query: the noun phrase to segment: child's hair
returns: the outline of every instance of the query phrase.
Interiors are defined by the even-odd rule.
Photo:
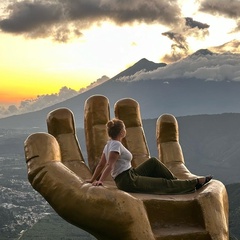
[[[123,121],[119,119],[113,118],[115,119],[110,120],[106,125],[107,127],[107,131],[110,138],[115,139],[119,134],[122,129],[123,129],[124,125]]]

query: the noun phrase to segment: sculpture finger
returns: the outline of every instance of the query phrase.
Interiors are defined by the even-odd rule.
[[[142,123],[139,103],[133,99],[127,98],[129,99],[122,99],[116,102],[114,107],[115,115],[119,119],[123,120],[126,127],[127,133],[126,137],[123,139],[123,143],[129,150],[133,155],[133,159],[132,163],[134,167],[137,166],[146,160],[150,157],[150,155]]]
[[[88,156],[88,163],[90,168],[93,173],[102,155],[103,149],[109,138],[107,132],[106,125],[110,118],[109,101],[107,97],[100,95],[95,95],[90,97],[85,101],[84,112],[84,121],[85,137]]]
[[[91,178],[91,172],[85,163],[81,150],[76,134],[75,123],[73,113],[69,109],[65,108],[60,108],[50,112],[47,117],[47,122],[48,132],[56,138],[60,147],[61,156],[61,160],[63,164],[73,171],[79,176],[84,179]]]
[[[153,234],[142,202],[139,200],[122,191],[109,189],[102,187],[94,187],[90,184],[84,184],[82,179],[64,165],[61,161],[61,152],[58,143],[54,137],[47,133],[37,133],[29,136],[25,142],[25,154],[28,170],[28,178],[34,189],[40,193],[49,203],[58,214],[64,219],[70,223],[92,234],[98,239],[110,240],[114,239],[119,240],[133,240],[137,239],[148,240],[154,240]]]
[[[156,126],[156,134],[159,157],[159,158],[173,173],[177,178],[182,179],[187,179],[196,178],[197,176],[193,174],[189,171],[185,165],[184,157],[183,154],[181,146],[179,142],[179,135],[178,124],[176,119],[173,115],[169,114],[163,114],[158,118]]]

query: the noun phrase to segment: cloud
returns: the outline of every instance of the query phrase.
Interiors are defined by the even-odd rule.
[[[226,43],[219,46],[209,48],[209,50],[213,51],[214,52],[221,53],[228,52],[226,51],[231,52],[240,53],[240,42],[236,39]]]
[[[0,106],[0,118],[2,117],[6,117],[15,114],[20,114],[28,112],[36,111],[41,109],[55,104],[75,96],[75,95],[79,94],[79,92],[65,86],[60,89],[59,93],[42,95],[37,96],[37,98],[33,99],[28,99],[21,101],[19,106],[13,105],[11,105],[7,107]]]
[[[34,38],[51,36],[55,40],[65,42],[75,37],[81,36],[81,31],[96,23],[101,23],[102,21],[109,20],[118,25],[126,24],[141,23],[151,24],[152,23],[159,23],[164,25],[173,27],[183,21],[181,14],[181,10],[175,0],[163,1],[154,0],[150,1],[142,0],[70,0],[34,0],[32,1],[26,0],[10,3],[5,10],[9,15],[0,20],[0,29],[5,32],[16,34],[22,34],[28,37]]]
[[[16,2],[9,5],[6,10],[9,14],[8,18],[2,19],[0,22],[0,29],[5,32],[17,34],[23,34],[27,37],[34,38],[42,38],[50,36],[55,40],[60,42],[64,42],[68,41],[71,37],[82,35],[75,26],[72,26],[67,23],[64,18],[64,10],[59,3],[46,1],[32,1],[34,2],[26,1],[21,2]]]
[[[223,1],[215,0],[203,0],[205,1],[201,1],[199,10],[203,12],[208,13],[214,15],[225,16],[225,17],[234,19],[238,19],[240,15],[240,1],[238,0]]]
[[[173,41],[173,44],[171,46],[171,54],[167,54],[162,57],[162,61],[167,63],[174,62],[180,59],[188,54],[188,45],[185,37],[180,33],[170,32],[171,31],[161,34],[164,36],[166,36]]]
[[[198,29],[202,29],[209,28],[209,25],[205,23],[202,23],[198,21],[196,21],[189,17],[184,18],[186,19],[186,26],[191,27],[189,28],[193,28],[197,27]]]
[[[236,20],[236,28],[231,30],[231,32],[239,32],[240,30],[240,1],[238,0],[225,1],[213,0],[205,0],[200,3],[200,7],[199,10],[201,11],[209,14],[221,16]]]
[[[187,39],[188,36],[192,36],[196,38],[200,38],[202,39],[207,35],[209,34],[208,30],[209,26],[208,24],[196,21],[189,17],[185,17],[185,24],[183,25],[179,25],[174,29],[171,31],[165,32],[161,34],[167,37],[173,41],[173,43],[171,47],[171,54],[166,54],[166,55],[162,57],[162,61],[168,63],[177,61],[182,58],[188,55],[189,53],[189,48],[188,44]]]
[[[19,108],[18,106],[18,110],[22,113],[25,112],[34,111],[50,106],[62,101],[66,100],[75,96],[78,94],[78,91],[76,91],[72,89],[65,86],[60,89],[59,93],[42,95],[38,95],[36,99],[30,99],[22,101],[21,102]]]
[[[165,81],[169,79],[194,78],[201,79],[211,81],[240,81],[240,54],[233,54],[228,52],[223,54],[192,55],[175,63],[170,64],[165,67],[161,67],[156,70],[149,72],[141,71],[131,76],[123,77],[117,80],[120,81],[125,81],[132,82],[130,81],[149,80],[161,80]]]

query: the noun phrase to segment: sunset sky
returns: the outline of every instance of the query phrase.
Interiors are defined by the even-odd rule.
[[[20,105],[24,100],[35,99],[41,95],[56,94],[63,88],[78,91],[105,75],[111,78],[142,58],[146,58],[150,61],[172,63],[202,48],[208,48],[215,47],[215,51],[227,50],[224,44],[235,40],[230,51],[239,52],[238,42],[240,35],[240,1],[236,0],[178,0],[161,1],[157,0],[64,0],[39,0],[27,1],[1,0],[0,5],[0,108],[5,109],[12,105]]]

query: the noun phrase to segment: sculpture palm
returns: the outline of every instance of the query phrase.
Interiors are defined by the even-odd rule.
[[[226,190],[222,183],[215,180],[196,193],[184,195],[174,195],[131,194],[118,190],[110,177],[103,187],[95,187],[83,181],[90,178],[100,158],[104,146],[108,138],[105,126],[110,117],[110,109],[108,99],[103,96],[91,96],[85,103],[84,121],[85,135],[89,168],[85,162],[76,135],[74,117],[69,109],[63,108],[50,112],[47,118],[48,133],[36,133],[29,136],[25,142],[25,154],[28,170],[28,178],[34,189],[42,195],[62,218],[74,225],[89,232],[99,240],[132,240],[177,239],[218,239],[224,240],[228,238],[228,206]],[[146,160],[150,155],[142,126],[139,105],[134,99],[122,99],[115,104],[114,108],[115,116],[123,120],[127,129],[127,135],[124,141],[125,146],[133,153],[133,164],[137,165]],[[157,141],[159,152],[162,158],[175,174],[188,178],[193,177],[186,167],[183,160],[179,142],[177,124],[175,118],[170,115],[162,115],[157,122]],[[173,121],[172,128],[164,127],[164,121]],[[174,138],[168,139],[168,131],[172,132]],[[184,170],[186,174],[180,175],[179,170]],[[198,216],[193,216],[193,208]]]

